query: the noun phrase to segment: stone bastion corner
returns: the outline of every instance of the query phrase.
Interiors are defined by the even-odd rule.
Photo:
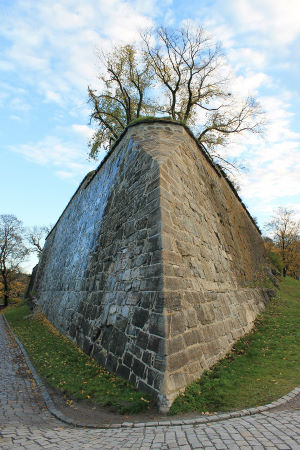
[[[264,263],[264,249],[261,236],[253,220],[223,173],[213,164],[187,128],[179,124],[155,120],[151,122],[141,122],[127,128],[112,150],[96,170],[84,179],[46,240],[32,288],[41,309],[55,326],[103,366],[133,383],[137,388],[151,393],[157,400],[161,411],[166,412],[177,395],[187,384],[200,377],[202,372],[213,365],[229,351],[234,342],[250,330],[257,315],[263,310],[268,297],[263,289],[246,287]]]

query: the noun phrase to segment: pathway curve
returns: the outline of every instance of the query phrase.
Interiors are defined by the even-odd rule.
[[[220,449],[300,449],[300,410],[296,410],[269,412],[212,423],[195,425],[186,423],[180,425],[131,428],[91,429],[77,428],[66,425],[53,417],[45,407],[42,397],[35,385],[20,349],[8,332],[0,315],[0,448],[5,449],[36,449],[40,448],[59,449],[140,449]]]

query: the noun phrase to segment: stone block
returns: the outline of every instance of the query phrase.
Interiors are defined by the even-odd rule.
[[[140,287],[141,291],[159,291],[161,290],[163,285],[163,281],[162,277],[153,277],[149,278],[146,278],[141,280]]]
[[[167,355],[171,355],[171,354],[179,352],[183,350],[186,346],[184,339],[182,335],[181,335],[170,338],[166,341],[166,343]]]
[[[149,254],[145,254],[139,254],[137,258],[133,259],[134,263],[136,267],[140,267],[141,266],[150,264],[151,258]]]
[[[91,342],[89,338],[85,337],[83,341],[82,347],[83,351],[89,355],[91,352],[93,347],[93,343]]]
[[[218,355],[220,352],[220,347],[217,340],[213,340],[209,342],[208,341],[207,348],[210,355]]]
[[[142,331],[139,331],[137,335],[136,341],[136,345],[142,348],[143,349],[147,349],[148,347],[149,334]]]
[[[183,367],[188,363],[188,359],[186,351],[182,351],[175,354],[170,355],[167,360],[167,367],[170,372],[173,372]]]
[[[127,367],[121,364],[122,365],[119,365],[116,371],[117,375],[126,379],[129,379],[130,375],[130,369]]]
[[[162,385],[163,381],[163,375],[162,373],[155,370],[148,369],[147,374],[147,385],[152,386],[158,391],[159,391]]]
[[[141,361],[135,358],[134,357],[132,367],[133,373],[137,376],[141,378],[144,378],[146,368],[145,364]]]
[[[106,365],[107,369],[111,372],[116,372],[116,371],[118,364],[118,360],[112,353],[108,353],[105,365]]]
[[[161,250],[162,246],[162,240],[160,235],[158,234],[150,237],[145,243],[145,252],[150,252],[152,253],[158,250]]]
[[[150,335],[149,337],[148,346],[148,350],[153,352],[157,354],[158,355],[165,355],[166,350],[165,349],[165,340],[162,338],[158,336],[154,335]]]
[[[151,387],[145,382],[141,380],[139,380],[138,385],[137,384],[138,389],[151,395],[153,395],[153,388]],[[156,393],[157,395],[157,390]]]
[[[187,347],[198,343],[201,342],[201,335],[198,329],[193,329],[195,330],[187,331],[183,336],[184,342]]]
[[[150,215],[148,217],[148,225],[147,223],[148,228],[150,228],[157,225],[158,224],[160,224],[161,220],[161,209],[162,208],[158,207],[156,209],[152,211]]]
[[[147,322],[149,318],[149,310],[148,310],[141,308],[136,308],[133,315],[132,321],[132,325],[139,328],[143,328]]]
[[[148,367],[153,365],[152,362],[154,358],[153,357],[153,353],[148,351],[147,349],[146,352],[145,350],[142,357],[142,361],[145,363],[146,367],[147,365]]]
[[[102,347],[98,345],[94,345],[91,355],[98,363],[104,367],[106,366],[106,364],[107,352],[103,350],[103,348]]]
[[[165,307],[168,312],[181,311],[182,311],[183,299],[183,294],[175,291],[165,291]]]
[[[135,226],[136,230],[142,230],[147,228],[148,224],[148,217],[144,217],[142,218],[137,221]]]
[[[188,308],[190,309],[185,309],[184,313],[185,315],[185,320],[187,328],[191,328],[195,327],[199,325],[199,321],[197,315],[197,314],[194,308]]]
[[[166,290],[171,291],[179,291],[186,288],[188,285],[188,280],[183,280],[180,278],[174,276],[172,277],[168,276],[164,276],[164,286]]]
[[[147,194],[148,193],[151,193],[152,191],[157,189],[158,187],[159,189],[160,183],[160,178],[158,177],[153,180],[153,181],[149,183],[146,189]]]
[[[124,365],[128,366],[126,367],[131,367],[132,365],[133,355],[131,353],[127,352],[125,352],[123,359]]]
[[[115,328],[113,328],[113,330],[111,334],[111,340],[109,349],[114,355],[118,356],[122,356],[124,352],[127,342],[127,336],[122,332]]]
[[[161,263],[157,263],[159,264],[148,265],[144,267],[141,267],[139,271],[140,273],[141,278],[146,278],[161,277],[163,273],[163,267]]]
[[[150,316],[149,329],[149,333],[163,337],[165,337],[165,319],[163,315],[152,312]]]
[[[166,357],[164,356],[159,355],[155,355],[153,366],[156,369],[161,372],[165,371],[166,367]]]
[[[135,305],[141,300],[142,296],[143,295],[139,292],[129,292],[126,296],[126,304],[129,305]]]
[[[174,264],[178,265],[182,264],[183,260],[182,256],[174,251],[165,250],[163,247],[161,254],[162,260],[164,264],[171,263],[169,264]]]
[[[185,319],[184,314],[180,313],[175,313],[170,316],[169,315],[170,327],[170,336],[174,336],[178,334],[182,334],[185,331],[186,327]]]

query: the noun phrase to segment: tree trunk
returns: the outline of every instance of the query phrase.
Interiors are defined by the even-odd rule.
[[[8,304],[9,297],[7,293],[8,292],[5,292],[4,297],[4,305],[5,307],[9,305]]]
[[[287,275],[287,267],[283,267],[283,277],[286,277]]]
[[[4,306],[8,306],[9,294],[9,289],[7,277],[7,274],[2,272],[1,270],[2,274],[3,283],[4,291]]]

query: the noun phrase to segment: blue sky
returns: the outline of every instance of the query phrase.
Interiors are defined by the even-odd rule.
[[[97,48],[109,49],[114,44],[135,41],[143,28],[160,24],[176,26],[187,19],[198,25],[202,25],[222,43],[226,52],[235,90],[244,95],[256,95],[267,113],[268,124],[264,140],[256,136],[245,136],[235,140],[226,151],[227,156],[243,160],[249,169],[239,176],[240,195],[262,228],[276,206],[286,206],[294,209],[300,219],[300,126],[299,121],[300,99],[299,85],[300,73],[300,4],[298,0],[213,0],[209,1],[159,0],[61,0],[57,2],[53,0],[0,0],[1,27],[0,32],[0,111],[1,193],[0,214],[15,214],[26,226],[47,225],[56,221],[84,175],[97,165],[87,160],[87,143],[92,131],[89,125],[89,108],[87,102],[87,85],[97,86]]]

